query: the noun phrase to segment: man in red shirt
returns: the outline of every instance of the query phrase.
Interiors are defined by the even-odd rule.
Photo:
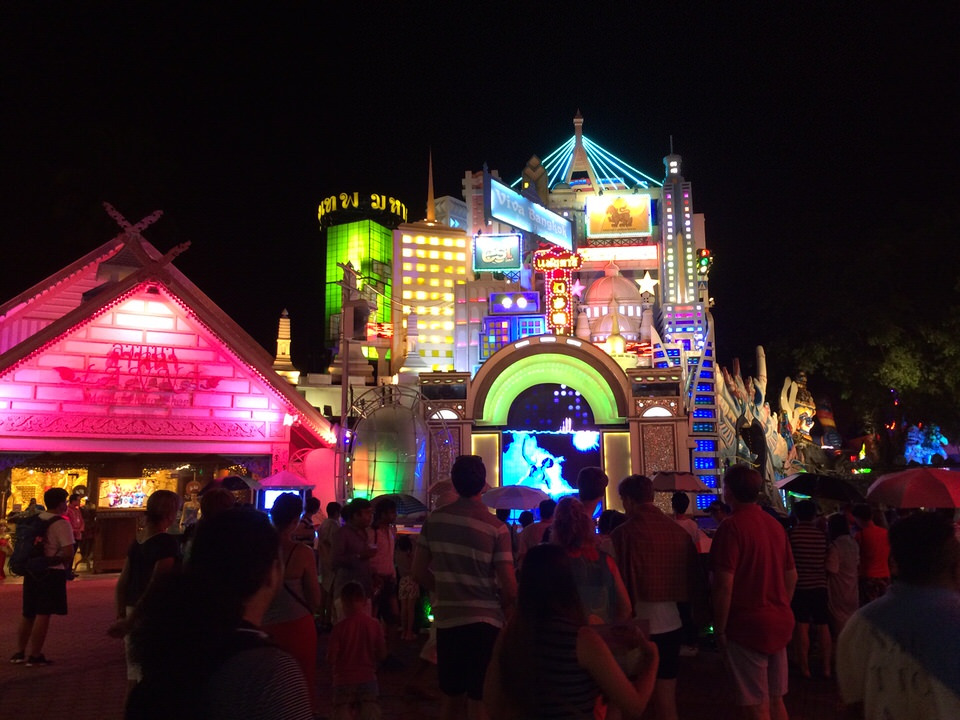
[[[855,537],[860,549],[860,573],[859,586],[861,607],[884,595],[890,583],[889,556],[890,550],[887,529],[876,524],[872,519],[873,510],[867,503],[855,504],[851,512],[859,529]]]
[[[783,699],[788,687],[787,646],[793,633],[794,619],[790,603],[798,579],[788,538],[783,526],[756,504],[763,480],[759,473],[746,465],[735,465],[726,471],[723,480],[723,498],[733,509],[732,515],[719,525],[711,547],[713,582],[714,623],[717,645],[726,657],[734,679],[738,701],[750,718],[784,720],[788,717]]]

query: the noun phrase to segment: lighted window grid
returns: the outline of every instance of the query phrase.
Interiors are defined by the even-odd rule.
[[[486,359],[490,357],[501,348],[510,342],[510,320],[497,320],[491,319],[486,322],[481,338],[481,344],[479,349],[480,359]]]
[[[712,433],[716,431],[716,423],[700,422],[694,422],[692,426],[693,432],[698,433]]]
[[[698,452],[716,452],[717,444],[715,440],[703,439],[698,439],[695,443],[695,450]]]
[[[693,459],[694,469],[698,470],[705,469],[716,469],[717,459],[714,457],[697,457]]]

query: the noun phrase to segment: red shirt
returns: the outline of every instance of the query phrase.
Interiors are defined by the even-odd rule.
[[[860,548],[860,577],[867,578],[890,578],[889,562],[889,542],[887,529],[870,522],[855,536]]]
[[[714,570],[733,573],[733,585],[730,609],[726,629],[727,638],[737,644],[764,654],[771,654],[782,650],[790,641],[795,623],[784,579],[785,572],[794,569],[794,561],[787,534],[781,524],[756,504],[748,504],[738,508],[718,526],[711,548],[711,560]]]
[[[327,658],[333,670],[333,685],[339,687],[364,683],[376,680],[376,670],[378,663],[378,655],[386,655],[386,645],[383,629],[377,620],[363,612],[356,612],[335,624],[332,629]]]

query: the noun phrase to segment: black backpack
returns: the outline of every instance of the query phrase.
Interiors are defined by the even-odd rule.
[[[14,542],[14,549],[9,561],[9,568],[14,575],[23,576],[27,574],[41,574],[49,565],[44,561],[37,561],[44,558],[44,543],[48,528],[55,522],[64,518],[56,516],[42,521],[38,514],[17,520]]]

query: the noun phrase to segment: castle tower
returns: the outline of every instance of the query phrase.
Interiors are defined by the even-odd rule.
[[[284,309],[279,320],[277,342],[277,352],[274,360],[273,367],[277,374],[284,378],[292,385],[298,385],[300,373],[293,365],[290,352],[291,348],[291,326],[288,311]]]

